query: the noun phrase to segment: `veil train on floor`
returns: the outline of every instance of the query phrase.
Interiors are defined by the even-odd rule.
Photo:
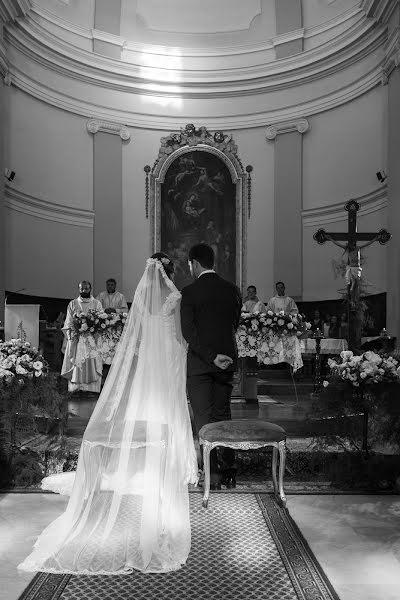
[[[145,271],[137,288],[124,331],[105,384],[83,437],[69,502],[66,511],[45,529],[39,538],[32,553],[19,567],[23,570],[86,574],[109,574],[129,572],[135,569],[145,572],[163,572],[178,569],[185,563],[190,549],[190,526],[187,484],[197,482],[197,464],[186,397],[186,345],[181,333],[179,311],[180,294],[165,272],[161,260],[152,258],[147,260]],[[52,488],[51,477],[47,479],[47,488],[66,492],[72,476],[67,474],[65,484],[55,475]]]

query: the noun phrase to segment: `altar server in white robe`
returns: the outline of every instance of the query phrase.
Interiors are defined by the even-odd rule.
[[[109,278],[106,282],[106,291],[103,291],[98,294],[97,298],[101,303],[104,310],[108,313],[112,312],[121,313],[128,313],[128,307],[127,302],[124,295],[120,292],[116,290],[116,280],[113,278]]]
[[[260,313],[266,313],[266,308],[263,302],[258,299],[257,295],[257,291],[256,286],[250,284],[247,288],[247,295],[244,301],[242,308],[242,312],[253,313],[257,312]]]
[[[285,294],[285,284],[280,281],[276,283],[277,295],[271,297],[267,305],[267,311],[271,311],[275,313],[282,311],[286,314],[297,315],[299,311],[297,306],[294,300],[290,297]]]
[[[79,284],[79,296],[68,304],[66,317],[63,329],[67,341],[61,373],[62,376],[68,380],[68,390],[71,392],[81,391],[90,392],[100,392],[102,377],[102,358],[97,346],[95,338],[91,335],[80,336],[79,338],[74,334],[73,317],[75,313],[86,313],[90,310],[96,310],[103,313],[103,308],[100,302],[91,295],[91,284],[87,281],[81,281]]]

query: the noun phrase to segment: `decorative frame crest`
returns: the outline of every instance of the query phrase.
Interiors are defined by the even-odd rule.
[[[236,283],[240,289],[244,290],[246,283],[246,258],[247,220],[251,197],[251,177],[252,167],[248,165],[245,169],[237,153],[237,147],[231,134],[227,134],[220,130],[210,133],[205,126],[197,128],[192,124],[188,124],[178,132],[173,132],[167,136],[162,138],[158,156],[152,168],[148,164],[144,168],[146,175],[146,217],[150,217],[150,253],[161,250],[161,190],[169,167],[175,160],[186,153],[195,151],[211,153],[218,157],[227,167],[236,188]]]

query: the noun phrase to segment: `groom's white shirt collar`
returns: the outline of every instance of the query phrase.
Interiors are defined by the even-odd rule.
[[[198,277],[199,278],[203,275],[207,273],[216,273],[215,270],[211,269],[207,269],[209,270],[205,270],[200,273]]]

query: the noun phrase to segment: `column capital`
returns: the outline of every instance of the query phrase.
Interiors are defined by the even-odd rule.
[[[123,125],[105,121],[101,121],[96,119],[90,119],[86,124],[87,129],[89,133],[95,134],[100,131],[101,132],[109,133],[110,134],[119,135],[122,140],[125,141],[129,140],[131,136],[129,129]]]
[[[297,131],[299,133],[303,134],[307,132],[310,127],[309,122],[306,118],[302,118],[294,121],[287,121],[273,124],[268,126],[266,130],[266,138],[269,140],[273,140],[280,134],[288,133]]]

